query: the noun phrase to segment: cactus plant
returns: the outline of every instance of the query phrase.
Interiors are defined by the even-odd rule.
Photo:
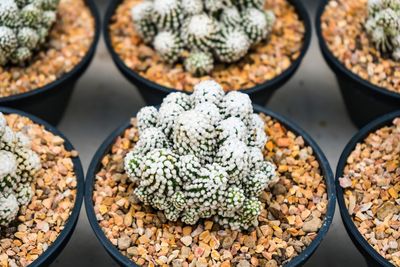
[[[169,94],[164,100],[158,112],[154,107],[145,107],[138,113],[137,120],[139,139],[134,148],[125,158],[125,170],[135,188],[134,195],[145,204],[162,211],[168,220],[175,221],[179,219],[186,224],[194,224],[201,218],[212,218],[223,226],[235,229],[247,229],[257,223],[257,218],[261,211],[261,203],[257,198],[273,179],[275,172],[274,164],[264,160],[262,151],[267,140],[262,119],[254,113],[248,95],[238,92],[225,93],[220,85],[213,81],[204,81],[195,86],[193,94],[189,95],[180,92]]]
[[[264,0],[144,0],[132,8],[132,20],[138,34],[145,43],[151,44],[164,61],[171,64],[178,62],[183,63],[186,71],[196,76],[202,76],[210,73],[214,67],[214,62],[231,63],[239,60],[245,56],[251,47],[266,39],[271,30],[275,20],[273,12],[264,10]]]
[[[59,0],[32,0],[28,1],[6,0],[0,1],[0,67],[10,63],[15,64],[22,64],[31,58],[34,53],[42,46],[46,39],[52,26],[56,20],[56,11]]]
[[[7,227],[16,217],[21,206],[27,205],[31,200],[33,193],[31,186],[31,184],[36,174],[41,169],[40,159],[38,155],[31,150],[29,139],[20,132],[15,133],[7,125],[4,116],[0,112],[0,199],[0,226],[4,226]]]
[[[400,61],[400,0],[370,0],[368,3],[368,17],[365,23],[365,28],[372,41],[375,45],[377,49],[384,53],[390,54],[394,60]]]

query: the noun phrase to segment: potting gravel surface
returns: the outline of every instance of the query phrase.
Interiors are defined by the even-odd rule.
[[[400,63],[393,60],[376,50],[374,44],[370,41],[366,32],[363,27],[367,17],[367,4],[368,0],[330,0],[324,10],[321,20],[321,24],[322,34],[329,48],[335,57],[345,65],[347,69],[364,79],[375,85],[400,93]]]
[[[273,10],[277,18],[272,32],[268,40],[258,45],[244,58],[237,63],[229,64],[216,64],[215,68],[209,76],[200,77],[203,79],[210,79],[210,76],[224,87],[225,90],[234,90],[250,88],[276,77],[289,67],[294,60],[298,58],[303,42],[305,28],[302,21],[299,19],[294,7],[289,4],[286,0],[271,0],[266,2],[265,8]],[[182,64],[169,65],[163,62],[151,46],[144,44],[136,32],[131,17],[131,8],[144,0],[123,0],[116,10],[109,28],[112,45],[119,56],[127,66],[145,78],[163,86],[180,90],[191,91],[194,85],[198,83],[200,79],[192,76],[191,74],[185,71]]]
[[[400,118],[396,118],[391,126],[384,127],[370,134],[363,142],[358,144],[348,158],[343,177],[340,180],[340,184],[344,189],[345,202],[349,212],[355,224],[360,232],[373,248],[396,266],[400,266],[400,200],[399,196],[400,190]]]
[[[327,208],[327,198],[326,187],[318,162],[314,156],[312,148],[305,145],[303,138],[287,130],[278,121],[263,115],[266,134],[270,137],[265,146],[264,155],[267,160],[272,160],[277,166],[279,181],[263,192],[260,198],[263,203],[262,211],[258,219],[259,226],[246,232],[232,231],[219,226],[211,220],[206,220],[192,226],[167,221],[163,213],[143,205],[132,195],[134,186],[128,179],[123,167],[124,155],[133,148],[139,137],[135,119],[131,119],[133,127],[126,130],[123,135],[116,140],[109,153],[103,157],[101,170],[96,174],[93,197],[95,212],[100,225],[107,237],[121,252],[140,266],[194,266],[198,267],[217,266],[225,267],[234,266],[281,266],[296,256],[309,245],[316,236],[322,224]]]
[[[91,46],[95,32],[95,24],[89,8],[86,5],[84,0],[61,0],[58,9],[57,20],[49,34],[48,41],[40,51],[36,53],[30,62],[25,66],[14,66],[0,67],[0,98],[27,92],[36,89],[40,88],[56,80],[73,69],[78,64],[79,64]]]
[[[29,119],[15,114],[7,115],[6,116],[8,126],[17,131],[21,131],[32,140],[32,149],[40,156],[42,168],[36,175],[32,185],[34,190],[34,194],[32,200],[28,206],[22,207],[16,221],[10,227],[1,229],[0,233],[0,266],[27,266],[36,259],[51,246],[63,229],[72,211],[76,197],[77,178],[74,172],[74,168],[72,158],[77,156],[77,151],[67,151],[64,146],[64,140],[60,137],[53,134],[45,130],[43,126],[36,124]]]

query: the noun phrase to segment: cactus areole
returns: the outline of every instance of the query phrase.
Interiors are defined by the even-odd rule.
[[[4,66],[8,64],[22,64],[29,60],[33,55],[45,43],[51,28],[56,20],[56,12],[59,0],[0,0],[0,66]]]
[[[252,103],[248,95],[235,91],[225,94],[221,86],[213,81],[204,81],[194,87],[193,94],[189,95],[179,92],[168,94],[158,111],[155,107],[144,107],[137,113],[137,124],[139,132],[139,139],[134,148],[125,158],[125,169],[131,182],[135,184],[134,196],[145,204],[163,212],[168,220],[175,221],[179,219],[186,224],[194,224],[203,218],[212,218],[221,225],[233,229],[246,229],[257,224],[262,205],[258,198],[275,176],[275,165],[264,160],[263,151],[267,138],[264,128],[264,123],[260,116],[253,113]]]
[[[215,61],[225,63],[231,63],[239,60],[246,55],[251,47],[266,39],[271,31],[275,20],[274,12],[264,10],[264,0],[146,0],[132,7],[132,19],[137,32],[144,42],[152,45],[162,59],[171,64],[182,61],[187,71],[196,76],[206,75],[213,70]]]

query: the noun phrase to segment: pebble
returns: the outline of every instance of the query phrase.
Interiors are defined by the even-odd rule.
[[[118,238],[118,248],[121,250],[125,250],[130,247],[131,243],[131,241],[130,237],[126,236],[125,236]]]
[[[182,243],[186,246],[190,246],[192,243],[192,237],[190,236],[185,236],[180,239]]]
[[[310,220],[305,222],[304,223],[302,229],[303,231],[308,233],[311,232],[317,232],[320,227],[322,223],[321,219],[317,218],[319,217],[315,217]]]

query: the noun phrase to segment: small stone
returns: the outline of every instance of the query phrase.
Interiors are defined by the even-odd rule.
[[[250,267],[250,263],[249,262],[245,260],[241,260],[241,262],[240,260],[237,266],[238,267]]]
[[[250,248],[251,248],[255,247],[256,243],[255,237],[254,239],[252,236],[245,236],[244,241],[244,245]]]
[[[226,237],[225,237],[222,243],[222,247],[225,249],[230,249],[230,248],[234,242],[234,239],[232,237],[228,236]]]
[[[379,207],[377,211],[377,215],[378,219],[382,221],[388,216],[398,212],[399,208],[391,202],[385,202]]]
[[[273,186],[272,193],[275,195],[282,195],[287,193],[287,191],[286,187],[279,183],[278,183]]]
[[[306,222],[304,222],[302,229],[303,231],[308,233],[312,232],[316,232],[318,231],[320,227],[322,222],[320,218],[315,217],[310,220]]]
[[[186,246],[190,246],[192,243],[192,237],[190,236],[185,236],[181,238],[180,241]]]
[[[118,238],[118,248],[121,250],[125,250],[130,247],[131,243],[131,241],[130,237],[126,236],[121,236],[123,237]]]

